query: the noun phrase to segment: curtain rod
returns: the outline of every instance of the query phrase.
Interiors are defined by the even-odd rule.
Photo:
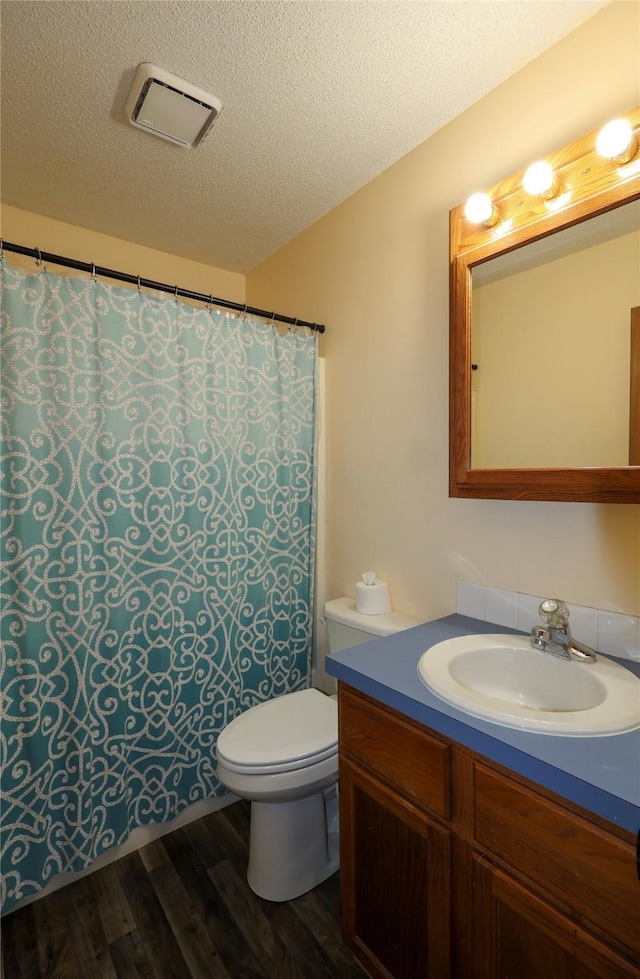
[[[219,298],[122,272],[43,251],[0,239],[0,255],[3,250],[34,258],[40,263],[45,262],[83,271],[95,276],[100,276],[175,295],[217,306],[228,308],[295,326],[306,327],[320,334],[325,333],[325,325],[313,323],[233,301]]]

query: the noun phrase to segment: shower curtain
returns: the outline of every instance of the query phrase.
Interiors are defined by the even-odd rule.
[[[281,332],[274,326],[87,279],[17,271],[2,261],[2,459],[1,830],[2,902],[5,911],[61,871],[78,871],[141,825],[169,820],[192,802],[224,793],[215,776],[215,738],[234,716],[258,702],[309,685],[314,543],[317,334]]]

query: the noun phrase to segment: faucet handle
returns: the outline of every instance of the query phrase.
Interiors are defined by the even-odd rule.
[[[549,598],[543,601],[539,606],[538,612],[542,620],[546,623],[547,627],[551,629],[566,630],[568,625],[569,615],[569,611],[567,605],[561,600]]]

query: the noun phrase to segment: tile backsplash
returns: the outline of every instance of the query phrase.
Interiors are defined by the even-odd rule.
[[[576,639],[605,654],[640,662],[640,617],[567,603],[570,613],[570,630]],[[530,632],[533,626],[539,624],[538,605],[548,596],[535,596],[491,588],[487,586],[457,581],[456,611],[468,616],[525,632]]]

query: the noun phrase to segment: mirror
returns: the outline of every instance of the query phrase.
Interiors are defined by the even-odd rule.
[[[560,182],[553,198],[531,197],[522,188],[522,173],[503,182],[488,193],[499,215],[492,227],[470,224],[462,205],[451,212],[450,435],[450,495],[459,497],[640,503],[640,150],[627,162],[604,159],[595,152],[596,132],[547,158]],[[625,116],[636,129],[640,123],[640,108]]]
[[[640,306],[640,199],[490,260],[471,269],[472,288],[471,315],[471,468],[617,467],[630,465],[631,376],[631,318],[633,309]]]

